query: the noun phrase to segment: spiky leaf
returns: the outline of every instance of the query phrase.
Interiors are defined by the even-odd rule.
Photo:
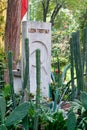
[[[62,83],[63,83],[66,76],[67,71],[70,69],[71,65],[72,64],[67,64],[69,65],[66,65],[62,74]]]
[[[25,102],[16,107],[12,113],[10,115],[6,121],[6,126],[9,126],[14,124],[18,121],[22,120],[28,113],[29,109],[29,102]]]
[[[57,107],[58,95],[59,93],[57,88],[56,87],[55,98],[54,102],[54,106],[53,110],[55,111]]]

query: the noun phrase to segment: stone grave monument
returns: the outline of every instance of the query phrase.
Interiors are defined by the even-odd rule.
[[[41,60],[40,58],[41,64],[41,95],[44,97],[48,98],[49,96],[49,89],[51,68],[51,25],[50,23],[38,22],[23,21],[22,26],[22,75],[23,73],[23,69],[26,63],[25,62],[25,50],[24,52],[25,44],[25,38],[28,38],[29,40],[29,60],[30,64],[29,65],[30,69],[29,67],[30,77],[30,93],[35,94],[36,94],[36,57],[35,55],[36,49],[40,49],[41,53]]]

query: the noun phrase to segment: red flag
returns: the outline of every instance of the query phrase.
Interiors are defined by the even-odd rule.
[[[24,15],[25,15],[28,10],[28,0],[20,0],[22,1],[21,6],[21,19],[22,19]]]

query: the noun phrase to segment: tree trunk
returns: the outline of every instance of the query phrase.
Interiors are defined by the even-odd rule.
[[[7,54],[10,49],[13,53],[13,57],[14,65],[13,65],[15,69],[16,62],[18,59],[19,54],[20,56],[20,33],[21,19],[21,0],[8,0],[7,7],[7,16],[6,21],[5,36],[5,50]]]

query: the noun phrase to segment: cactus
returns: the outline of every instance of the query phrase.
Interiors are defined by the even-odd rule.
[[[23,91],[22,100],[29,100],[30,90],[30,83],[29,70],[29,41],[26,37],[25,42],[25,52],[26,64],[24,73],[23,78],[24,78],[23,81],[23,85],[22,88],[23,86]],[[29,130],[29,127],[28,123],[29,125],[28,120],[28,115],[26,115],[26,116],[23,120],[23,125],[25,129],[25,130]],[[24,96],[26,96],[26,99],[24,99]]]
[[[79,73],[78,66],[78,57],[77,50],[76,37],[76,33],[74,33],[72,34],[72,38],[73,44],[72,42],[73,46],[74,56],[75,65],[76,73],[76,77],[78,77],[78,75],[79,75],[78,71]],[[79,85],[79,82],[78,78],[77,79],[77,85]]]
[[[78,30],[76,34],[78,34],[76,36],[77,38],[76,42],[77,46],[77,50],[78,60],[78,71],[80,72],[78,72],[79,86],[79,92],[82,91],[83,91],[84,82],[83,75],[83,69],[81,56],[80,47],[80,35]]]
[[[80,95],[80,91],[83,90],[83,82],[84,84],[83,77],[83,68],[81,58],[80,48],[80,44],[79,31],[78,31],[72,34],[73,47],[75,48],[73,48],[74,52],[75,65],[76,73],[77,80],[78,92],[78,97]]]
[[[24,118],[28,113],[29,109],[29,102],[25,102],[23,103],[22,103],[14,109],[7,119],[5,124],[7,125],[5,126],[9,126],[13,125]]]
[[[27,88],[27,85],[28,85],[28,79],[29,79],[29,42],[27,38],[25,39],[25,58],[26,58],[26,66],[25,66],[25,71],[24,71],[24,82],[23,82],[23,89]],[[29,86],[28,86],[29,87]],[[30,88],[29,88],[30,89]]]
[[[13,79],[12,66],[12,52],[10,50],[8,53],[8,64],[9,74],[10,82],[11,90],[11,94],[13,105],[13,110],[16,106],[16,102],[14,90]]]
[[[40,85],[41,79],[40,81],[41,77],[40,66],[40,50],[38,48],[36,51],[36,83],[37,87],[36,94],[36,107],[37,109],[40,102]]]
[[[83,55],[82,59],[83,63],[83,73],[85,70],[84,71],[85,64],[85,60],[86,56],[85,58],[86,46],[86,28],[84,28],[83,33]]]
[[[40,73],[41,75],[40,68],[40,51],[38,48],[36,51],[36,83],[37,87],[36,94],[36,112],[34,122],[34,129],[32,130],[38,130],[38,111],[40,103],[40,80],[41,76]]]
[[[29,70],[29,41],[26,37],[25,42],[25,55],[26,61],[26,65],[23,72],[23,81],[22,85],[23,91],[22,97],[22,101],[27,100],[29,100],[30,90],[30,83]],[[26,99],[24,99],[24,95],[25,97],[26,96]],[[25,94],[26,94],[26,95],[25,95]]]
[[[83,37],[83,41],[84,39],[83,44],[83,50],[84,58],[83,61],[84,59],[83,64],[83,69],[84,71],[84,66],[86,62],[86,75],[87,73],[87,26],[85,29],[84,27]],[[86,83],[87,81],[87,74],[86,76]]]
[[[71,99],[73,100],[75,95],[74,90],[75,92],[74,79],[74,50],[73,41],[74,43],[73,38],[71,38],[70,41],[70,50],[71,54],[70,58],[71,64],[71,78],[72,90]]]

